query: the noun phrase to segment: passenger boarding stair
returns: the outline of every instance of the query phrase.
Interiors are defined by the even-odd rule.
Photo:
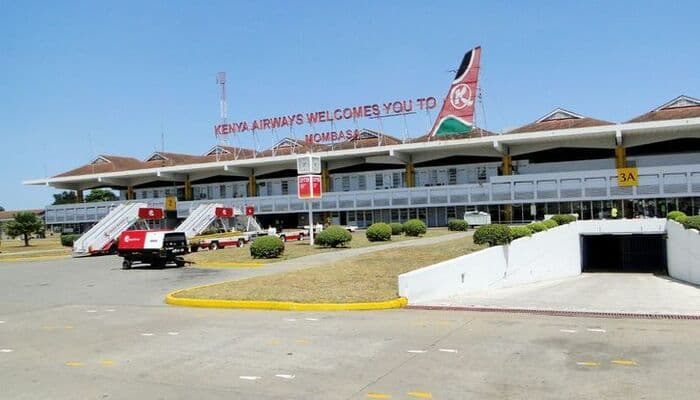
[[[206,230],[214,221],[217,218],[216,213],[216,209],[224,206],[218,203],[210,203],[208,204],[201,204],[193,211],[190,214],[175,230],[175,232],[183,232],[187,238],[191,238],[200,234]]]
[[[149,206],[144,203],[136,203],[129,202],[120,204],[112,210],[79,238],[74,242],[73,249],[73,256],[76,257],[88,255],[96,253],[109,251],[113,241],[117,239],[121,233],[131,227],[135,222],[139,220],[139,209]]]

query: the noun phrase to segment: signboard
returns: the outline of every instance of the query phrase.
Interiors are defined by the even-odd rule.
[[[639,176],[638,169],[633,167],[634,168],[617,168],[617,178],[618,186],[622,187],[639,186]]]
[[[322,179],[320,175],[301,175],[297,177],[298,199],[306,199],[321,198],[322,194]]]
[[[170,211],[175,211],[177,208],[177,197],[173,196],[167,196],[165,199],[165,210]]]
[[[297,172],[299,175],[312,174],[321,174],[321,164],[320,157],[316,156],[304,155],[297,158]]]
[[[245,215],[250,217],[254,216],[254,206],[246,206],[245,209]]]
[[[163,209],[157,208],[139,208],[138,217],[141,219],[162,219],[164,218],[164,214]]]
[[[215,208],[215,216],[219,218],[230,218],[234,216],[233,208],[227,207],[219,207]]]

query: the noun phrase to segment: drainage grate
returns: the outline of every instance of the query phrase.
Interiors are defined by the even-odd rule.
[[[500,308],[478,307],[429,306],[412,305],[406,307],[407,309],[422,310],[462,311],[503,313],[508,313],[527,314],[551,316],[574,317],[608,318],[623,319],[643,319],[666,320],[700,320],[700,315],[655,314],[643,313],[594,312],[588,311],[539,310],[537,309],[522,309]]]

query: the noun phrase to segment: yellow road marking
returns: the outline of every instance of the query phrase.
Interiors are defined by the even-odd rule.
[[[306,339],[300,339],[295,341],[297,342],[295,343],[302,344],[309,344],[310,342],[310,340]]]
[[[280,340],[274,339],[270,341],[270,345],[278,345],[280,344]]]
[[[618,360],[612,360],[611,363],[619,365],[630,366],[634,366],[638,364],[633,360],[620,359]]]
[[[83,362],[75,361],[68,361],[70,362],[66,362],[65,365],[71,367],[83,367],[85,364]]]
[[[64,325],[64,329],[73,329],[74,327],[70,325],[66,325],[65,327]]]
[[[262,267],[266,265],[265,263],[238,262],[203,262],[201,263],[194,263],[193,266],[200,268],[247,268]]]
[[[585,361],[583,362],[577,362],[576,364],[580,366],[593,367],[599,367],[600,365],[600,363],[596,362]]]
[[[0,262],[4,262],[33,261],[57,259],[68,258],[71,256],[69,255],[58,255],[56,256],[47,256],[25,257],[0,257]]]
[[[367,398],[376,399],[390,399],[391,397],[391,395],[380,393],[370,392],[367,394]]]
[[[417,398],[432,399],[432,393],[430,392],[423,392],[417,391],[415,392],[408,392],[407,395],[413,397]]]
[[[105,359],[100,361],[100,364],[106,366],[110,366],[114,365],[114,361],[109,359]]]

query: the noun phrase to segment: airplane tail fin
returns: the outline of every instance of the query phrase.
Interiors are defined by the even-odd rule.
[[[447,96],[444,101],[443,105],[434,125],[429,133],[429,137],[444,136],[455,134],[462,134],[471,132],[474,127],[474,123],[475,105],[477,93],[478,76],[480,67],[481,47],[478,46],[466,53],[455,76]]]

